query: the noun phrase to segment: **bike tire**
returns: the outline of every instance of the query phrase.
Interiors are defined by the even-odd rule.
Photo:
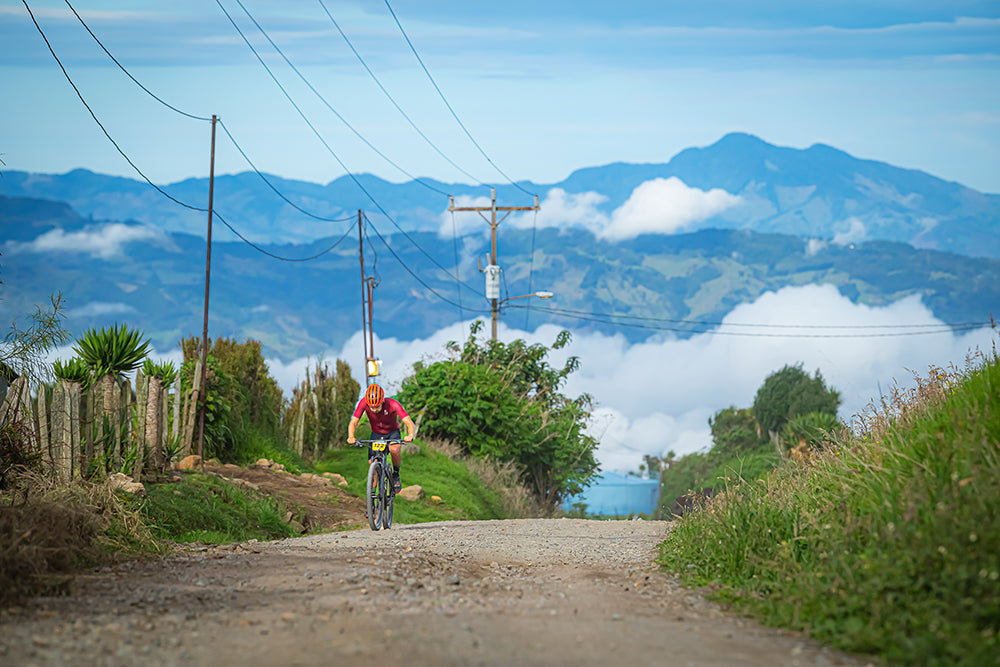
[[[366,514],[371,530],[376,531],[380,530],[382,521],[382,504],[379,500],[379,490],[382,485],[381,479],[382,477],[379,462],[375,461],[370,464],[367,479],[366,504]]]
[[[383,474],[383,479],[385,479],[385,500],[383,516],[383,527],[387,530],[391,528],[393,519],[394,500],[395,494],[392,476]]]

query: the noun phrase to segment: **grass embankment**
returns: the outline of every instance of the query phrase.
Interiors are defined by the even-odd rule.
[[[831,444],[805,464],[788,463],[763,479],[731,486],[704,509],[680,521],[661,547],[660,564],[679,573],[687,585],[712,586],[715,599],[733,602],[770,624],[802,630],[823,642],[843,650],[875,654],[892,663],[938,665],[1000,665],[1000,522],[997,518],[1000,505],[1000,363],[995,354],[962,372],[935,370],[912,391],[895,393],[893,400],[860,418],[864,433]]]
[[[397,495],[394,506],[394,522],[406,524],[458,519],[477,520],[509,518],[510,514],[502,501],[502,490],[488,488],[482,479],[471,470],[468,464],[424,443],[416,453],[403,453],[401,463],[401,479],[404,486],[420,485],[426,496],[419,501],[408,501]],[[356,494],[363,493],[369,467],[365,449],[351,447],[337,450],[329,450],[325,458],[315,466],[318,472],[338,472],[350,481],[349,491]],[[431,496],[442,498],[441,502],[432,501]]]
[[[146,497],[111,490],[106,484],[88,482],[60,484],[40,476],[24,475],[16,486],[0,493],[0,604],[14,604],[34,595],[58,591],[70,574],[90,566],[168,553],[170,542],[199,542],[205,544],[225,544],[256,539],[263,541],[291,537],[299,534],[285,518],[291,510],[293,520],[299,507],[285,507],[279,500],[213,476],[190,472],[179,481],[155,482],[146,479]],[[461,459],[444,444],[433,448],[421,443],[420,453],[404,454],[403,483],[422,485],[426,494],[423,499],[410,502],[397,496],[394,520],[400,524],[459,519],[488,519],[527,516],[533,511],[513,469],[500,465]],[[367,472],[365,451],[354,448],[331,450],[315,467],[283,447],[270,444],[264,449],[257,442],[253,454],[282,462],[291,472],[339,472],[352,482],[347,490],[356,494],[363,490]],[[359,515],[357,526],[365,525],[363,515]],[[432,501],[432,494],[441,497],[441,502]]]

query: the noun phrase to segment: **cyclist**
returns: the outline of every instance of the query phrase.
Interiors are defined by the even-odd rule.
[[[347,443],[355,444],[355,431],[362,414],[367,414],[371,427],[373,439],[383,438],[390,440],[400,440],[400,420],[406,426],[407,434],[401,439],[405,442],[412,442],[415,431],[414,423],[400,403],[394,399],[385,397],[384,390],[380,385],[373,383],[366,390],[364,395],[358,404],[349,423]],[[401,453],[399,444],[391,444],[389,448],[394,470],[393,482],[395,492],[399,492],[402,487],[400,477]]]

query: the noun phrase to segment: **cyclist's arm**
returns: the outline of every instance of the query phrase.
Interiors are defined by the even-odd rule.
[[[405,442],[412,442],[415,434],[415,425],[412,419],[408,415],[401,420],[406,427],[407,431],[407,435],[403,438]]]
[[[348,436],[347,441],[350,445],[355,443],[355,431],[360,419],[357,417],[352,416],[348,426]]]

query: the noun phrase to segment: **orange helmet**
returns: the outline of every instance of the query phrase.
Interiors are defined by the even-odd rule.
[[[365,398],[368,405],[374,409],[378,409],[382,404],[384,397],[384,390],[379,384],[371,384],[367,389],[365,393]]]

